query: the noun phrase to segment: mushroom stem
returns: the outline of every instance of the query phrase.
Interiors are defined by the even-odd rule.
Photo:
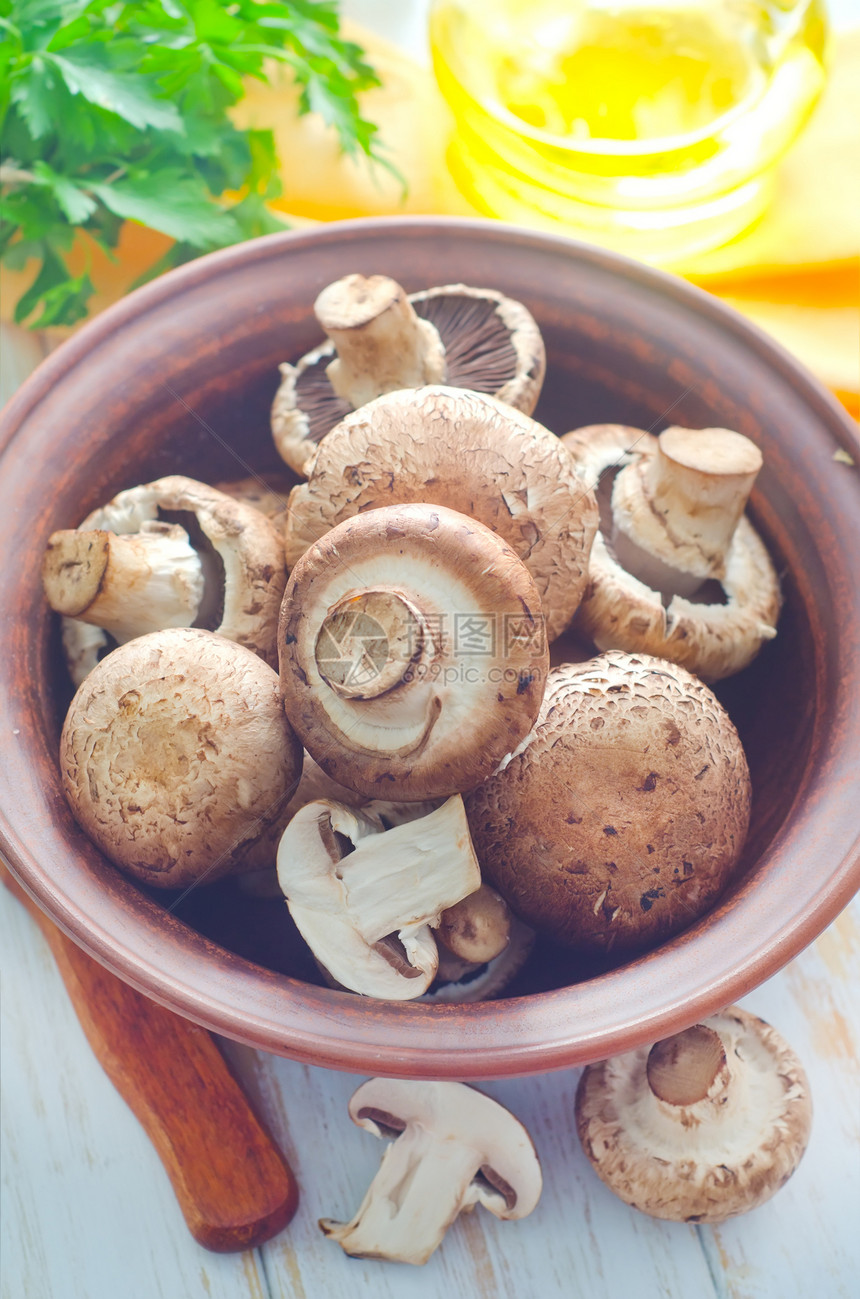
[[[672,1106],[687,1107],[709,1098],[713,1100],[723,1094],[730,1080],[725,1049],[719,1034],[704,1024],[698,1024],[686,1030],[656,1043],[649,1052],[646,1068],[648,1085],[654,1096]]]
[[[511,927],[511,913],[505,901],[489,886],[482,884],[478,890],[442,913],[440,923],[434,934],[437,939],[450,953],[475,966],[488,962],[504,952],[510,939]]]
[[[617,561],[629,572],[668,599],[675,595],[690,599],[707,579],[723,579],[729,547],[763,461],[759,448],[743,435],[724,429],[693,430],[673,426],[658,436],[655,453],[641,456],[618,473],[612,493],[613,532],[612,539]]]
[[[197,616],[206,586],[201,562],[184,529],[176,524],[148,522],[135,534],[121,534],[100,530],[64,530],[51,535],[43,563],[42,578],[46,599],[56,612],[104,629],[120,644],[147,633],[171,627],[191,627]]]
[[[323,679],[343,699],[376,699],[403,682],[422,653],[427,637],[425,620],[415,604],[394,589],[373,587],[348,593],[330,608],[320,627],[315,646],[316,665]]]
[[[349,1256],[379,1258],[419,1265],[425,1263],[440,1243],[448,1227],[461,1211],[475,1203],[477,1197],[470,1193],[474,1178],[484,1160],[482,1154],[464,1141],[440,1140],[424,1127],[410,1124],[385,1151],[379,1168],[352,1220],[348,1224],[321,1218],[319,1225],[326,1236],[338,1242]]]
[[[321,292],[313,306],[318,321],[336,348],[337,358],[328,365],[326,372],[334,392],[356,408],[387,392],[444,381],[446,368],[444,347],[435,326],[417,316],[403,290],[396,282],[384,276],[365,277],[354,273],[334,283]]]

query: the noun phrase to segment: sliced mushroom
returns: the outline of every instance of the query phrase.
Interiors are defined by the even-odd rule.
[[[516,917],[511,916],[509,942],[499,954],[487,962],[481,963],[470,962],[454,955],[440,945],[438,969],[433,983],[420,1001],[443,1004],[463,1004],[492,999],[502,993],[524,966],[534,946],[535,932]]]
[[[385,395],[345,418],[321,446],[308,480],[291,493],[285,530],[286,561],[291,569],[307,548],[344,520],[379,507],[415,502],[442,505],[480,521],[503,537],[529,568],[540,595],[549,641],[561,633],[572,619],[588,581],[588,559],[598,522],[596,502],[558,438],[543,426],[491,397],[440,387],[428,387],[417,393],[406,391]]]
[[[373,510],[341,524],[308,550],[291,575],[284,601],[279,636],[284,707],[308,751],[331,778],[372,798],[394,795],[399,801],[419,801],[465,791],[485,779],[531,728],[540,707],[548,661],[537,593],[528,571],[502,539],[481,524],[440,506],[406,505]]]
[[[458,1215],[480,1203],[501,1220],[521,1219],[534,1211],[543,1188],[539,1161],[528,1131],[506,1108],[477,1090],[462,1083],[412,1081],[376,1078],[361,1085],[350,1100],[349,1112],[353,1122],[376,1136],[393,1140],[354,1218],[346,1224],[323,1218],[319,1224],[325,1235],[339,1243],[348,1255],[422,1265],[429,1259]]]
[[[811,1103],[807,1078],[794,1052],[771,1026],[736,1005],[664,1041],[585,1068],[576,1095],[576,1128],[586,1154],[599,1176],[622,1201],[655,1217],[679,1221],[716,1223],[759,1206],[772,1196],[794,1172],[808,1143],[811,1124]]]
[[[202,629],[170,629],[139,637],[113,651],[93,669],[73,699],[61,735],[60,760],[64,789],[76,820],[106,856],[124,872],[157,887],[175,888],[216,880],[233,871],[258,868],[267,833],[281,822],[301,770],[301,747],[284,716],[279,697],[277,675],[253,652]]]
[[[441,913],[480,886],[480,875],[469,837],[462,801],[457,795],[426,816],[387,829],[378,813],[324,801],[313,802],[296,813],[285,830],[278,851],[278,878],[293,919],[321,966],[342,988],[382,999],[407,1000],[425,993],[436,973],[439,958],[431,927],[438,924]]]
[[[584,951],[620,956],[649,949],[703,915],[727,884],[739,860],[748,829],[751,793],[746,759],[734,725],[711,691],[684,669],[663,660],[611,651],[586,663],[551,669],[539,722],[518,753],[466,799],[470,830],[483,873],[526,923]]]
[[[380,800],[372,801],[329,778],[305,750],[299,785],[285,810],[283,826],[302,808],[313,802],[324,801],[339,803],[351,808],[365,808],[369,815],[378,816],[384,829],[426,815],[438,806],[438,801],[413,803],[407,804]],[[247,894],[261,898],[282,898],[283,894],[278,880],[276,861],[277,841],[271,853],[271,865],[257,872],[244,874],[237,879],[238,889]]]
[[[106,505],[92,512],[77,529],[55,533],[50,539],[43,566],[43,583],[49,604],[64,616],[63,638],[72,679],[78,686],[106,647],[164,627],[200,625],[249,648],[271,665],[277,661],[276,635],[278,615],[286,579],[282,540],[275,525],[257,510],[206,485],[180,476],[172,476],[121,492]],[[101,629],[101,635],[81,632],[80,622]]]
[[[600,648],[655,654],[679,663],[709,682],[731,675],[751,663],[764,641],[774,637],[781,600],[778,578],[764,545],[744,511],[762,456],[750,440],[729,430],[669,428],[656,438],[640,430],[618,425],[595,425],[566,434],[562,439],[587,483],[596,485],[607,471],[619,469],[611,491],[611,505],[601,483],[603,521],[591,553],[590,578],[576,621]],[[721,583],[724,604],[708,594],[707,581]]]
[[[437,383],[491,394],[530,415],[536,404],[544,377],[545,355],[542,337],[532,316],[523,305],[495,291],[456,285],[438,287],[406,297],[401,287],[387,277],[351,275],[325,288],[313,308],[330,340],[303,357],[295,366],[284,364],[279,368],[283,377],[272,407],[272,430],[279,454],[298,474],[306,475],[320,442],[348,412],[385,392]]]

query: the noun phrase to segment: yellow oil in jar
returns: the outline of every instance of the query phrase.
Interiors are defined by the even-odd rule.
[[[731,237],[758,216],[767,200],[769,173],[802,126],[822,90],[826,22],[821,0],[532,0],[436,0],[430,17],[434,70],[457,123],[448,158],[457,183],[478,210],[510,220],[567,230],[658,262],[671,262]]]

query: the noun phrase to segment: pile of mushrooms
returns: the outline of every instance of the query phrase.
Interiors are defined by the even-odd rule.
[[[731,430],[670,427],[658,435],[611,423],[580,428],[560,438],[533,418],[544,375],[544,343],[528,309],[495,290],[453,284],[409,295],[388,277],[349,275],[321,291],[313,309],[327,340],[282,370],[271,418],[275,446],[293,473],[210,485],[177,475],[128,489],[50,538],[42,569],[46,601],[61,616],[68,671],[77,689],[62,731],[60,761],[67,799],[80,828],[121,871],[154,887],[190,889],[233,874],[255,895],[287,906],[326,983],[363,997],[434,1004],[498,996],[546,938],[608,965],[649,950],[700,919],[738,874],[753,796],[742,744],[728,715],[706,684],[743,669],[776,632],[781,596],[773,561],[744,511],[763,457],[752,441]],[[580,1136],[599,1173],[626,1199],[651,1213],[712,1222],[758,1202],[795,1167],[809,1127],[805,1080],[773,1032],[734,1009],[653,1049],[585,1070],[576,1105]],[[500,1105],[457,1083],[411,1084],[374,1080],[358,1090],[349,1111],[361,1127],[396,1139],[354,1220],[322,1226],[348,1253],[423,1263],[458,1213],[479,1202],[501,1217],[521,1217],[537,1203],[541,1174],[527,1133]],[[760,1177],[752,1130],[761,1127],[770,1156],[773,1171]],[[568,662],[567,629],[591,642],[585,661]],[[691,1155],[690,1130],[702,1137],[701,1154]]]

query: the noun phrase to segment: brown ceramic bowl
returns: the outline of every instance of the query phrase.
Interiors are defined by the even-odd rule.
[[[851,426],[825,392],[783,352],[722,305],[678,280],[570,241],[490,224],[449,219],[392,219],[351,222],[266,238],[210,256],[163,277],[105,312],[47,360],[8,405],[0,425],[0,846],[16,874],[42,907],[92,955],[137,988],[200,1024],[254,1046],[321,1065],[405,1076],[502,1077],[585,1063],[677,1031],[754,988],[809,943],[846,905],[860,881],[860,473],[833,453],[859,454]],[[462,1007],[380,1003],[316,986],[295,951],[282,903],[240,903],[228,886],[197,890],[170,912],[171,897],[143,891],[112,868],[78,830],[64,801],[56,764],[57,742],[68,691],[58,653],[57,626],[41,599],[39,568],[46,539],[125,487],[177,470],[213,481],[277,467],[267,427],[279,360],[297,358],[319,339],[311,305],[322,285],[353,270],[390,273],[411,291],[449,281],[494,286],[528,304],[545,333],[549,372],[537,417],[557,432],[604,420],[660,429],[668,422],[735,427],[761,444],[766,462],[753,498],[753,512],[783,574],[786,602],[778,637],[749,669],[719,690],[747,745],[755,791],[753,822],[740,879],[712,914],[654,952],[610,972],[590,971],[544,944],[514,997]]]

